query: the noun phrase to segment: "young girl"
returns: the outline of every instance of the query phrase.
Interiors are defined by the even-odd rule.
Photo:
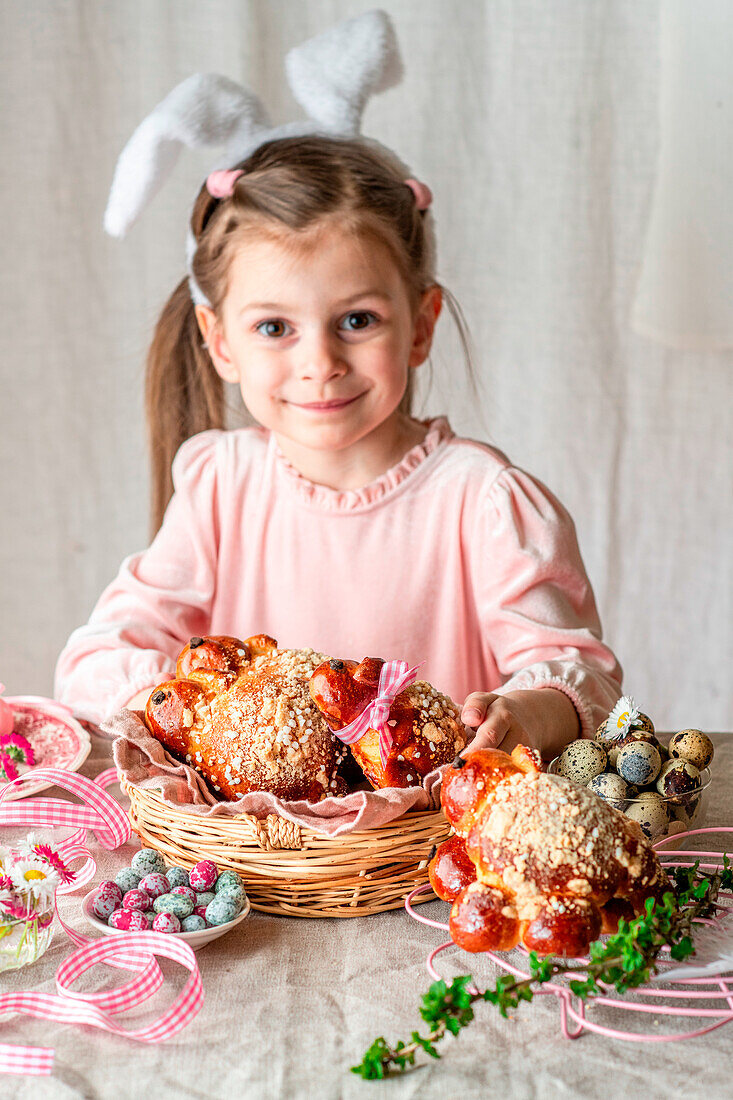
[[[422,421],[411,415],[412,377],[428,356],[446,290],[437,282],[424,222],[431,195],[425,185],[403,178],[388,157],[363,142],[313,135],[268,141],[230,172],[212,174],[196,200],[192,217],[194,282],[211,305],[194,305],[187,279],[181,282],[162,312],[149,355],[147,393],[159,530],[149,549],[127,558],[85,625],[72,635],[57,663],[56,694],[83,716],[97,722],[124,706],[141,707],[155,684],[172,676],[177,654],[192,635],[270,633],[282,647],[312,647],[329,655],[361,659],[365,654],[425,663],[419,675],[463,704],[463,720],[506,749],[522,740],[550,756],[575,736],[590,736],[620,694],[620,665],[600,639],[599,619],[570,516],[546,488],[492,447],[455,435],[444,416]],[[223,430],[223,381],[236,384],[258,427]]]

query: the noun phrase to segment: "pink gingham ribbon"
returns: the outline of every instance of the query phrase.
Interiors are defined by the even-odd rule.
[[[186,943],[156,932],[132,933],[93,941],[68,927],[55,909],[57,918],[78,949],[62,963],[56,975],[57,995],[29,992],[0,994],[0,1013],[11,1012],[64,1022],[92,1026],[142,1042],[157,1042],[172,1036],[188,1024],[201,1007],[203,996],[200,975],[193,951]],[[0,825],[71,827],[76,831],[56,848],[65,862],[80,858],[87,860],[72,882],[58,888],[59,894],[77,890],[95,875],[96,863],[85,843],[86,829],[91,829],[104,849],[113,850],[126,842],[132,834],[128,817],[119,803],[102,789],[118,780],[115,768],[107,769],[93,781],[67,770],[36,767],[0,789],[0,803],[10,790],[26,781],[50,781],[77,796],[84,805],[78,805],[59,799],[35,799],[0,806]],[[178,962],[191,972],[185,987],[166,1012],[146,1027],[132,1032],[118,1026],[112,1017],[144,1002],[160,988],[165,979],[154,956],[162,956]],[[30,1075],[49,1075],[53,1069],[53,1049],[0,1044],[0,1072]],[[99,962],[121,969],[138,971],[136,978],[113,990],[84,995],[69,988],[77,978]]]
[[[125,934],[125,951],[137,951],[139,958],[148,958],[154,967],[147,966],[140,976],[119,989],[91,994],[81,994],[69,988],[80,976],[100,962],[117,963],[123,949],[117,936],[89,943],[79,948],[61,964],[56,975],[57,995],[22,991],[0,995],[0,1012],[12,1012],[40,1018],[95,1027],[142,1042],[153,1043],[169,1038],[184,1028],[200,1009],[203,999],[200,975],[194,953],[188,944],[160,933],[143,932]],[[116,1024],[113,1017],[146,1001],[162,984],[163,976],[153,956],[165,957],[181,964],[191,972],[183,990],[164,1013],[145,1027],[130,1031]],[[0,1072],[31,1075],[49,1075],[52,1069],[54,1053],[52,1049],[0,1044]]]
[[[379,731],[380,760],[385,767],[393,740],[387,725],[391,705],[397,695],[416,680],[418,670],[424,662],[410,668],[406,661],[393,660],[384,663],[381,669],[377,695],[367,706],[356,719],[341,729],[331,731],[346,744],[353,744],[362,738],[370,728]]]

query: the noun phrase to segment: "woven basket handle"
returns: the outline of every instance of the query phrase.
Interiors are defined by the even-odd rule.
[[[253,815],[248,815],[254,829],[257,841],[262,849],[269,851],[280,849],[302,849],[302,834],[300,825],[283,818],[276,814],[270,814],[263,820]]]

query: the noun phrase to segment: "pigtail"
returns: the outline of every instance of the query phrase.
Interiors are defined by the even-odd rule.
[[[156,534],[173,491],[171,467],[174,456],[182,443],[194,434],[208,429],[225,427],[225,399],[223,382],[216,372],[207,351],[203,346],[187,279],[183,279],[167,302],[158,321],[147,358],[145,389],[145,401],[151,471],[151,536]]]

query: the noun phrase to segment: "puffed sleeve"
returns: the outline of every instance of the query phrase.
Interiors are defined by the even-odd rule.
[[[215,430],[200,433],[182,444],[172,465],[174,491],[161,527],[149,549],[125,558],[114,581],[102,593],[88,621],[71,635],[56,664],[55,696],[82,717],[98,723],[118,710],[136,693],[172,676],[177,655],[190,636],[207,634],[214,591],[218,551],[217,494],[218,479],[217,442],[225,433]]]
[[[488,488],[477,521],[475,549],[478,561],[476,586],[480,620],[492,655],[503,681],[498,693],[552,686],[568,695],[578,712],[583,736],[591,737],[621,694],[621,668],[615,656],[601,639],[601,626],[592,589],[580,555],[574,524],[568,512],[541,482],[511,465],[501,471]]]

